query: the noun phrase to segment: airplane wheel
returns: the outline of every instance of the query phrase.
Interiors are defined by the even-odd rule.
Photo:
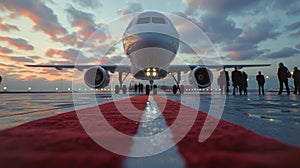
[[[172,88],[173,94],[176,94],[178,89],[177,86],[178,85],[173,85],[173,90]]]
[[[127,86],[125,85],[124,84],[122,88],[123,94],[126,94],[127,92]]]
[[[146,85],[146,95],[149,95],[150,93],[150,85]]]
[[[119,85],[116,85],[115,88],[115,94],[119,94],[120,89]]]
[[[158,86],[157,85],[153,85],[153,95],[157,95],[157,90]]]
[[[181,94],[184,94],[185,90],[184,85],[181,85],[180,88]]]

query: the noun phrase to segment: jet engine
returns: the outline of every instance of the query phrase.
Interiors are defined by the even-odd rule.
[[[189,80],[190,84],[191,84],[198,87],[199,88],[206,88],[211,85],[213,78],[212,72],[208,69],[205,67],[201,66],[197,66],[197,67],[193,69],[189,75]]]
[[[87,69],[87,71],[85,73],[84,78],[85,84],[92,88],[103,88],[107,86],[109,84],[110,80],[110,76],[108,72],[103,68],[101,66],[97,66]]]

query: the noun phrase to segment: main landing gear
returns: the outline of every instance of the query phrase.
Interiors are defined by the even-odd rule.
[[[121,90],[123,93],[124,94],[128,93],[127,92],[127,86],[125,85],[123,85],[123,83],[127,77],[129,73],[126,74],[123,80],[122,77],[122,73],[124,72],[119,72],[118,80],[119,80],[120,85],[116,85],[115,88],[115,94],[119,94]]]
[[[151,90],[153,91],[153,95],[157,95],[157,91],[158,87],[157,85],[153,85],[154,81],[153,80],[149,80],[150,85],[146,85],[146,95],[149,95]]]
[[[171,72],[171,75],[176,83],[176,85],[173,85],[172,90],[173,94],[177,94],[178,90],[180,94],[183,94],[184,92],[184,85],[180,85],[181,77],[181,72],[177,72],[177,80],[175,77]]]

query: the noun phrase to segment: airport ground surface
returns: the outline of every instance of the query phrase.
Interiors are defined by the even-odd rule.
[[[161,143],[160,148],[173,143],[175,146],[164,152],[150,157],[137,158],[120,156],[106,150],[95,143],[82,127],[83,121],[79,122],[75,112],[67,112],[74,110],[72,94],[43,94],[33,93],[31,94],[1,94],[0,118],[1,134],[0,161],[9,166],[16,167],[23,165],[38,167],[52,167],[56,165],[74,167],[92,166],[117,167],[160,167],[218,167],[222,166],[239,167],[251,167],[255,166],[268,167],[294,166],[299,165],[300,127],[300,95],[279,96],[274,93],[268,93],[264,96],[259,96],[252,92],[247,96],[223,96],[216,94],[205,94],[197,95],[193,94],[175,95],[170,94],[150,97],[131,94],[131,99],[123,95],[102,95],[80,94],[80,99],[75,99],[76,109],[80,109],[85,115],[99,107],[107,120],[117,130],[133,137],[148,136],[150,132],[156,134],[174,124],[181,112],[183,117],[189,117],[195,114],[195,105],[200,102],[199,110],[189,132],[177,144],[176,137],[177,130],[173,128],[162,142],[168,142],[167,144]],[[198,138],[206,120],[206,113],[212,108],[223,111],[219,113],[209,113],[215,116],[222,115],[221,119],[213,133],[206,141],[199,143]],[[146,154],[156,147],[148,144],[146,148],[141,147],[135,137],[122,148],[130,155]],[[113,107],[116,101],[129,112],[127,117],[120,115],[118,107]],[[126,107],[129,102],[133,102],[138,111]],[[185,126],[189,118],[184,118],[179,125]],[[139,117],[140,121],[129,120],[130,116]],[[97,122],[97,117],[89,118],[90,123]],[[214,118],[207,124],[211,126],[215,123]],[[112,138],[113,134],[106,134],[107,138]],[[149,120],[155,119],[154,122],[144,122]],[[92,96],[95,102],[89,100]],[[154,115],[153,111],[159,112]],[[148,107],[147,102],[152,106]],[[166,107],[164,102],[168,102]]]

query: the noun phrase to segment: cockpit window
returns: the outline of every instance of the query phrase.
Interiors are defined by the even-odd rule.
[[[150,23],[150,17],[146,17],[144,18],[139,18],[137,22],[137,24],[145,24]]]
[[[162,24],[166,24],[166,22],[164,18],[156,17],[152,17],[152,23]]]

